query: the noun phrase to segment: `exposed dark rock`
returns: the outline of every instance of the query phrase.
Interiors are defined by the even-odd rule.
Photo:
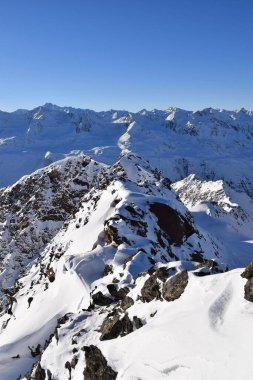
[[[117,288],[114,284],[109,284],[107,287],[109,292],[113,298],[114,297],[117,300],[123,300],[129,292],[129,288],[127,287],[120,288],[118,291]]]
[[[130,291],[128,287],[123,287],[119,289],[117,295],[117,297],[116,298],[120,300],[122,300],[126,297],[129,292]]]
[[[112,224],[119,221],[118,220],[122,217],[118,215],[115,216],[115,217],[108,220],[104,222],[104,237],[107,244],[113,244],[117,246],[118,246],[123,243],[125,243],[129,245],[131,245],[131,241],[128,240],[126,236],[120,236],[118,230],[115,225]]]
[[[85,346],[82,348],[85,352],[86,367],[83,372],[85,380],[112,380],[116,379],[117,375],[117,371],[116,373],[109,365],[108,367],[107,361],[100,350],[96,347],[96,346],[93,345],[89,346]]]
[[[113,265],[106,264],[103,272],[103,276],[106,276],[110,274],[113,274]]]
[[[73,357],[70,364],[72,369],[74,369],[76,366],[78,362],[78,360],[77,356],[73,356]]]
[[[55,280],[55,273],[53,269],[54,268],[50,268],[47,272],[46,274],[50,282],[54,282]]]
[[[113,302],[111,298],[104,296],[101,291],[98,292],[92,295],[92,299],[94,304],[100,306],[107,306],[111,304]]]
[[[183,243],[184,238],[188,237],[195,233],[194,229],[190,222],[183,216],[169,206],[165,204],[161,203],[153,203],[149,205],[151,211],[157,218],[159,227],[165,232],[168,237],[170,243],[179,245]]]
[[[211,260],[203,260],[203,262],[197,265],[197,267],[198,269],[206,267],[211,269],[215,266],[217,266],[217,263],[215,261]]]
[[[15,356],[10,357],[13,359],[19,359],[20,357],[20,355],[18,354]]]
[[[168,276],[168,274],[169,270],[165,267],[161,267],[157,269],[156,274],[157,277],[160,281],[165,282],[167,280]]]
[[[46,374],[45,370],[41,367],[40,363],[38,363],[35,370],[33,377],[32,375],[31,378],[33,380],[45,380],[46,378]]]
[[[193,261],[195,261],[201,263],[204,261],[203,256],[203,252],[199,252],[197,251],[190,254],[190,255]]]
[[[118,310],[114,310],[112,313],[108,314],[106,318],[102,324],[101,329],[100,327],[101,335],[100,340],[108,340],[116,338],[119,336],[124,336],[132,332],[133,330],[133,325],[127,314],[125,314],[122,319],[120,315],[118,312]]]
[[[194,275],[198,277],[202,277],[210,275],[212,273],[210,271],[202,270],[201,271],[195,272],[194,271]]]
[[[107,316],[107,317],[102,324],[101,329],[100,328],[101,333],[100,340],[108,340],[116,338],[121,334],[122,328],[122,322],[120,321],[120,317],[118,313],[117,312],[114,316],[110,317]]]
[[[64,316],[57,319],[57,327],[60,327],[61,325],[66,323],[69,319],[69,314],[65,314]]]
[[[252,276],[253,278],[253,262],[247,266],[244,271],[241,275],[243,278],[250,279]]]
[[[28,300],[28,309],[30,307],[32,300],[33,302],[33,297],[29,297]]]
[[[121,333],[120,335],[123,336],[127,335],[132,332],[133,332],[133,325],[127,314],[125,314],[125,316],[121,319],[120,323],[121,321],[122,326]]]
[[[70,363],[68,360],[65,364],[65,368],[69,371],[69,380],[71,380],[71,372],[72,368]]]
[[[163,298],[167,301],[173,301],[177,299],[181,296],[185,289],[188,283],[188,273],[186,270],[177,274],[171,278],[164,284],[163,289]]]
[[[248,301],[253,302],[253,277],[252,277],[248,279],[244,287],[244,298]]]
[[[160,287],[155,274],[153,274],[146,280],[141,290],[141,299],[145,302],[150,302],[154,299],[160,299],[161,297]]]
[[[106,286],[108,287],[107,288],[111,296],[115,298],[116,297],[118,292],[117,288],[114,284],[110,284]]]
[[[109,221],[106,221],[105,224],[104,235],[106,243],[109,244],[116,243],[116,245],[120,245],[123,241],[122,240],[119,236],[116,227],[115,227],[110,224],[109,225]]]
[[[135,324],[136,329],[138,329],[142,327],[143,325],[142,320],[136,316],[133,316],[134,326]]]
[[[28,347],[31,353],[32,357],[35,357],[40,355],[41,353],[41,346],[39,343],[35,349],[34,349],[29,346]]]
[[[121,304],[121,308],[125,311],[126,310],[134,304],[134,302],[132,298],[128,296],[127,296],[122,300]]]

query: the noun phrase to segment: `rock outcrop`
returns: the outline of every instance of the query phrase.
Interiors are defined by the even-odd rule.
[[[92,345],[90,346],[85,346],[82,348],[85,353],[86,367],[83,372],[85,380],[113,380],[117,378],[117,372],[115,372],[109,365],[108,367],[107,361],[98,347]]]
[[[162,294],[164,299],[169,302],[178,299],[183,293],[188,283],[188,273],[187,271],[183,271],[168,279],[167,282],[164,284]]]

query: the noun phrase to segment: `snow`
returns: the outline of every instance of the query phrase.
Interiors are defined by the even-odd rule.
[[[111,367],[118,372],[117,379],[128,380],[184,379],[207,380],[219,379],[226,380],[250,379],[253,369],[251,355],[253,303],[244,300],[244,287],[246,280],[240,276],[244,267],[253,261],[252,239],[253,221],[253,173],[252,160],[253,112],[242,109],[237,111],[206,109],[194,112],[173,108],[133,113],[118,111],[96,112],[46,104],[31,111],[20,110],[11,114],[0,112],[0,186],[10,186],[0,191],[0,199],[3,208],[1,219],[1,287],[13,290],[14,283],[18,284],[10,313],[6,312],[8,296],[0,293],[4,308],[0,315],[0,380],[25,379],[33,364],[39,361],[44,370],[51,370],[53,380],[69,380],[69,372],[64,363],[72,361],[75,350],[79,362],[71,371],[71,379],[81,380],[86,363],[82,346],[94,344],[99,347]],[[111,306],[89,309],[92,294],[99,291],[109,297],[108,285],[113,283],[119,289],[127,286],[134,304],[126,310],[131,321],[137,316],[144,325],[125,336],[105,341],[100,341],[100,326],[118,304],[114,301]],[[175,301],[156,300],[146,303],[141,300],[141,291],[152,270],[167,267],[170,276],[188,270],[189,281],[183,294]],[[153,202],[169,207],[192,227],[192,234],[183,236],[181,243],[170,242],[159,227],[158,218],[149,208]],[[78,208],[64,214],[64,221],[42,220],[37,213],[36,196],[40,196],[40,209],[46,211],[52,206],[57,187],[61,199],[71,190]],[[33,358],[28,347],[44,346],[52,333],[52,338],[41,355]],[[15,222],[24,215],[28,217],[28,230],[21,230]],[[17,190],[20,198],[8,204],[11,194]],[[51,180],[54,172],[61,173],[56,186]],[[24,198],[29,181],[35,185]],[[213,270],[204,265],[207,260],[215,264]],[[65,323],[58,324],[58,318],[68,315]],[[21,251],[19,238],[26,246],[27,252]],[[100,163],[89,159],[84,153],[99,159]],[[208,275],[201,277],[202,263]],[[49,241],[43,241],[48,230],[51,234]],[[173,181],[171,189],[165,177]],[[106,273],[106,266],[112,268]],[[53,272],[53,279],[47,274]]]

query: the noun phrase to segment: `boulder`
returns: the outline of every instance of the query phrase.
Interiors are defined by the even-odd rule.
[[[125,311],[126,310],[134,304],[134,302],[132,298],[128,296],[127,296],[122,300],[121,304],[121,308]]]
[[[107,287],[108,290],[111,296],[115,298],[117,300],[123,300],[129,292],[129,288],[127,287],[120,288],[118,291],[117,288],[114,284],[109,284]]]
[[[38,365],[36,367],[33,377],[31,377],[31,379],[38,380],[45,380],[46,378],[46,373],[45,371],[41,366],[39,362]]]
[[[250,264],[246,267],[244,271],[241,275],[243,278],[250,279],[252,276],[253,278],[253,263]]]
[[[112,380],[116,379],[117,375],[117,371],[116,373],[109,365],[108,367],[107,361],[98,347],[92,345],[90,346],[85,346],[81,349],[86,352],[85,353],[86,367],[83,372],[84,378],[86,380]]]
[[[142,320],[136,316],[133,316],[133,319],[136,330],[137,329],[141,328],[143,325]]]
[[[100,291],[92,295],[93,304],[100,306],[106,306],[110,305],[113,301],[111,298],[104,296],[102,292]]]
[[[122,325],[121,334],[119,335],[123,336],[127,335],[132,332],[133,332],[133,325],[127,314],[125,314],[125,315],[121,320]]]
[[[120,317],[118,313],[115,313],[114,316],[108,317],[107,315],[107,317],[103,322],[100,330],[101,332],[100,340],[102,341],[104,340],[108,340],[116,338],[119,336],[122,330],[122,324],[120,320]]]
[[[144,302],[150,302],[155,299],[161,299],[161,295],[160,288],[159,284],[157,280],[157,276],[155,275],[151,275],[145,282],[141,290],[141,297]]]
[[[108,340],[116,338],[119,336],[124,336],[132,332],[133,330],[133,325],[127,314],[125,314],[122,319],[117,311],[115,311],[112,316],[110,313],[103,322],[100,330],[101,332],[100,340]]]
[[[165,300],[169,302],[169,301],[173,301],[177,299],[181,296],[185,289],[188,283],[188,273],[186,270],[179,273],[172,277],[164,284],[162,293]]]
[[[168,275],[169,269],[168,269],[165,267],[161,267],[157,269],[156,274],[157,278],[161,281],[164,282],[168,279]]]
[[[253,302],[253,277],[249,278],[245,285],[244,290],[244,298],[248,301]]]

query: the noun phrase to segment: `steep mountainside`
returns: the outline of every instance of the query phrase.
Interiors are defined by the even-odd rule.
[[[253,114],[245,110],[234,112],[207,109],[200,112],[190,112],[172,108],[165,111],[142,111],[135,114],[122,111],[95,112],[47,105],[34,110],[0,114],[2,144],[0,148],[3,184],[12,184],[0,191],[0,380],[100,380],[211,379],[249,379],[253,369],[251,354],[253,303],[253,238],[253,176],[250,165],[253,130]],[[12,167],[17,168],[12,173],[6,170]]]

